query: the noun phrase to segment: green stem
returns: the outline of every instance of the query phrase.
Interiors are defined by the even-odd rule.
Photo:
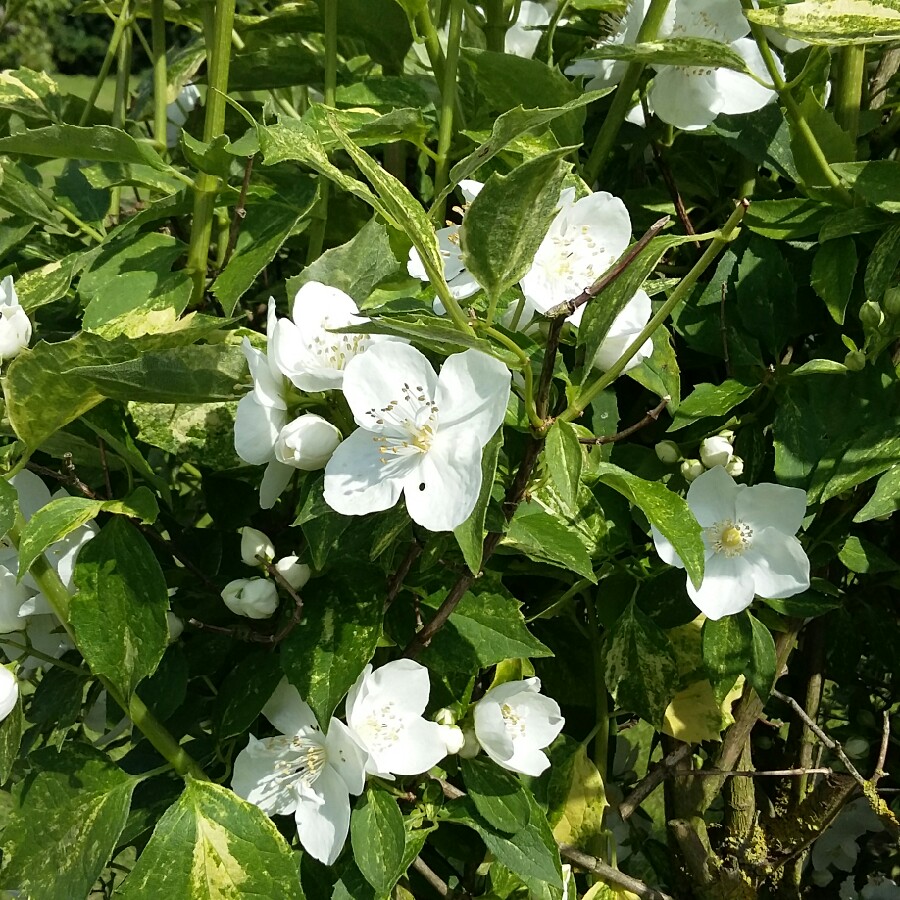
[[[338,17],[338,0],[324,0],[325,50],[324,105],[333,108],[336,104]],[[320,177],[320,195],[310,232],[310,236],[307,254],[307,266],[321,255],[324,244],[330,193],[330,181]]]
[[[171,734],[152,714],[136,693],[127,699],[112,682],[102,676],[96,676],[109,694],[156,749],[181,776],[190,775],[196,779],[209,780],[197,762],[182,748]],[[75,645],[75,636],[69,623],[70,595],[56,571],[42,554],[31,566],[30,574]],[[23,519],[20,515],[17,522],[8,532],[8,538],[18,550]]]
[[[112,118],[112,126],[124,130],[127,113],[131,64],[132,58],[132,30],[130,26],[123,33],[119,41],[117,59],[117,69]],[[114,187],[111,192],[111,198],[109,214],[115,222],[118,218],[121,204],[121,187]],[[123,12],[130,9],[130,3],[126,0],[123,4]]]
[[[855,145],[858,135],[860,110],[865,72],[866,58],[865,45],[849,45],[840,48],[838,76],[835,93],[835,115],[837,123],[850,135]]]
[[[486,327],[483,332],[492,338],[518,357],[520,365],[518,369],[522,372],[524,381],[524,395],[523,400],[530,423],[536,428],[540,428],[545,425],[543,419],[538,415],[535,401],[534,380],[530,359],[527,353],[505,334],[492,327]]]
[[[453,136],[454,110],[457,99],[457,75],[463,11],[463,0],[451,0],[449,26],[448,48],[441,92],[441,101],[440,122],[434,190],[436,196],[440,196],[448,182],[450,162],[450,149]],[[446,197],[440,201],[435,212],[438,221],[443,221],[445,214]]]
[[[231,42],[235,8],[235,0],[216,0],[211,43],[209,29],[205,29],[207,37],[208,85],[203,136],[204,142],[210,143],[224,131],[226,100],[230,62]],[[214,211],[219,183],[217,177],[201,172],[196,181],[192,224],[186,269],[193,280],[192,303],[196,305],[202,301],[205,292],[209,251]]]
[[[166,136],[167,124],[167,105],[168,82],[167,78],[165,0],[152,0],[151,11],[151,30],[154,97],[154,133],[157,145],[164,153],[167,146]]]
[[[484,3],[485,17],[484,31],[488,50],[503,53],[505,48],[505,36],[509,26],[509,18],[504,6],[503,0],[488,0]]]
[[[22,643],[11,638],[7,635],[3,635],[3,642],[4,646],[8,646],[23,651],[22,659],[30,657],[50,664],[74,673],[85,678],[90,674],[85,670],[79,667],[66,662],[58,658],[42,652],[27,643]]]
[[[117,55],[119,43],[130,18],[129,3],[124,3],[119,15],[116,20],[112,36],[102,63],[78,122],[78,126],[85,126],[96,103],[98,97],[108,75],[113,62]]]
[[[688,294],[698,280],[726,245],[732,240],[734,232],[743,218],[748,205],[741,201],[697,262],[675,289],[670,296],[613,366],[605,373],[584,387],[575,401],[573,401],[559,418],[569,423],[579,417],[597,395],[614,382],[643,344],[648,340],[674,309]]]
[[[784,80],[761,25],[750,22],[751,33],[759,49],[774,87],[796,132],[819,171],[824,180],[848,206],[853,204],[853,199],[850,193],[842,184],[830,165],[810,126]],[[753,0],[739,0],[745,10],[753,10]]]
[[[553,15],[548,26],[547,33],[547,45],[548,65],[552,67],[554,64],[554,52],[553,47],[558,24],[567,10],[571,0],[562,0]]]
[[[422,10],[416,16],[416,27],[423,40],[424,44],[435,79],[441,90],[444,83],[446,61],[440,45],[439,37],[432,18],[428,4],[424,3]],[[461,105],[457,95],[455,110],[455,119],[461,128],[464,124],[464,117]]]
[[[638,62],[630,62],[616,90],[609,110],[601,128],[584,169],[584,178],[591,187],[600,177],[608,157],[616,143],[620,129],[632,105],[634,92],[637,88],[645,66]],[[652,0],[637,36],[637,42],[644,42],[654,40],[658,33],[669,4],[669,0]]]

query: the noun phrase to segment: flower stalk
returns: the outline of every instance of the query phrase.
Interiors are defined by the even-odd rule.
[[[165,28],[166,24],[164,0],[152,0],[151,9],[151,34],[154,98],[154,133],[157,146],[162,153],[166,151],[167,112],[167,93],[168,89]]]
[[[113,62],[116,58],[120,41],[124,33],[126,26],[130,25],[131,16],[130,5],[126,2],[122,6],[119,16],[116,18],[113,32],[99,71],[80,115],[78,124],[81,128],[86,125],[108,75]]]
[[[451,0],[448,45],[445,68],[442,81],[440,123],[434,190],[435,195],[440,197],[448,183],[450,160],[450,150],[453,136],[454,110],[457,100],[457,75],[462,24],[463,6],[462,0]],[[439,201],[435,214],[438,220],[443,221],[445,213],[446,197]]]
[[[838,76],[835,93],[835,115],[837,123],[851,136],[855,146],[859,130],[859,119],[866,62],[866,45],[845,46],[840,49]]]
[[[217,0],[211,30],[207,29],[208,85],[203,136],[204,142],[209,143],[224,132],[224,127],[232,35],[235,7],[235,0]],[[196,181],[192,224],[186,269],[193,280],[192,305],[200,304],[205,291],[209,251],[219,179],[206,173],[201,173]]]

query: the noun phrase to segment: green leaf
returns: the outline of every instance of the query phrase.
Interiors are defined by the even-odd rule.
[[[856,244],[852,237],[846,236],[821,243],[817,249],[812,263],[811,282],[812,287],[824,302],[833,320],[839,324],[843,324],[846,310],[852,291],[858,263]]]
[[[530,807],[529,792],[516,777],[488,760],[475,758],[461,760],[461,769],[467,793],[483,818],[493,827],[501,831],[514,834],[527,826],[530,818]]]
[[[572,509],[576,508],[578,490],[584,458],[582,448],[575,430],[569,423],[559,420],[551,428],[547,435],[545,450],[545,457],[551,478],[564,502]]]
[[[387,895],[403,873],[404,850],[406,839],[403,818],[396,801],[387,791],[370,787],[352,812],[350,823],[350,834],[354,860],[360,871],[379,897]]]
[[[140,858],[115,896],[128,900],[157,900],[176,897],[180,900],[209,900],[213,898],[278,898],[282,900],[303,900],[296,861],[290,848],[269,818],[259,809],[220,785],[189,779],[180,799],[162,816]]]
[[[74,253],[60,259],[28,272],[16,280],[16,290],[21,304],[27,313],[64,297],[69,288],[73,276],[82,258],[82,253]]]
[[[360,305],[368,298],[378,283],[399,270],[400,266],[392,252],[387,228],[373,216],[346,244],[327,250],[299,274],[288,279],[286,285],[286,292],[290,302],[302,285],[311,281],[317,281],[344,291]]]
[[[712,68],[723,68],[749,74],[746,61],[731,46],[716,40],[698,37],[674,37],[639,43],[625,44],[604,43],[580,55],[586,58],[625,60],[660,66],[665,65]]]
[[[486,589],[481,591],[466,593],[443,628],[437,633],[421,657],[433,670],[443,672],[467,672],[495,665],[507,659],[549,657],[553,653],[528,630],[517,599],[498,592]],[[443,591],[421,599],[424,605],[436,609],[446,596]]]
[[[895,273],[900,262],[900,224],[896,224],[884,231],[878,238],[867,263],[864,278],[864,286],[867,299],[876,302],[880,302],[887,288],[891,286]]]
[[[143,164],[164,172],[169,168],[148,142],[139,142],[122,130],[104,125],[83,127],[66,124],[59,124],[36,129],[27,129],[7,137],[0,139],[0,154],[9,153],[42,157]]]
[[[763,702],[767,700],[776,680],[776,649],[773,637],[769,629],[753,616],[748,614],[752,630],[751,650],[748,668],[746,674],[748,681]]]
[[[852,572],[859,574],[875,574],[900,571],[900,565],[875,545],[852,534],[846,540],[839,552],[838,556],[841,562]]]
[[[888,470],[900,460],[900,416],[885,416],[883,420],[866,429],[848,445],[833,468],[822,473],[827,480],[824,486],[817,470],[809,489],[821,488],[820,502],[824,502]]]
[[[780,614],[801,619],[817,617],[841,606],[840,599],[828,596],[817,591],[807,591],[802,594],[791,598],[779,599],[762,598],[762,602]]]
[[[900,160],[874,160],[872,161],[856,163],[852,162],[833,164],[834,171],[851,186],[853,191],[867,201],[880,209],[893,213],[900,212]]]
[[[20,693],[13,708],[0,724],[0,786],[4,785],[10,777],[17,758],[22,736],[24,729],[24,720],[21,695]]]
[[[508,175],[491,174],[478,196],[469,204],[459,233],[464,265],[484,289],[489,298],[496,298],[528,272],[536,252],[558,211],[560,191],[567,168],[560,160],[569,149],[561,149],[530,160],[517,167]]]
[[[900,38],[900,10],[890,5],[864,0],[806,0],[800,2],[760,9],[749,9],[744,12],[749,20],[774,29],[785,36],[807,41],[812,44],[833,45],[850,45],[893,41]]]
[[[804,99],[799,105],[806,127],[812,132],[818,146],[828,163],[841,163],[854,161],[856,155],[856,140],[838,124],[832,112],[822,106],[812,90],[807,89]],[[791,134],[791,150],[801,179],[810,186],[827,187],[827,183],[817,154],[813,154],[809,147],[809,142],[803,130],[790,117],[789,122]]]
[[[505,112],[494,121],[490,138],[455,165],[450,172],[450,183],[438,199],[446,197],[459,182],[469,177],[517,137],[589,104],[609,93],[611,88],[594,91],[588,91],[563,105],[549,108],[524,109],[521,105]]]
[[[62,539],[77,528],[92,520],[102,512],[106,512],[138,518],[142,523],[154,523],[159,511],[155,497],[148,488],[141,486],[124,500],[103,501],[80,497],[64,497],[53,500],[33,514],[22,532],[19,550],[19,581],[23,578],[39,555],[52,544]]]
[[[274,692],[282,676],[279,657],[267,648],[252,652],[232,667],[222,684],[217,695],[213,718],[216,734],[219,741],[224,741],[238,736],[250,730],[266,703]]]
[[[819,201],[806,198],[790,198],[781,200],[770,200],[754,201],[749,207],[742,223],[750,230],[767,238],[775,240],[792,240],[816,234],[828,219],[834,215],[834,207]]]
[[[693,392],[683,399],[667,431],[671,432],[679,430],[707,417],[725,416],[735,407],[754,394],[759,387],[759,383],[731,378],[718,385],[707,383],[697,384]]]
[[[676,691],[678,671],[673,650],[665,633],[631,601],[608,634],[604,670],[604,679],[619,708],[635,712],[656,728],[661,726],[666,709]]]
[[[478,498],[472,513],[464,523],[454,529],[454,535],[468,567],[473,574],[478,575],[481,570],[483,555],[483,544],[485,537],[485,519],[496,472],[500,449],[503,442],[502,429],[499,429],[484,448],[482,452],[482,483]]]
[[[377,570],[360,566],[330,572],[328,577],[315,579],[304,588],[304,616],[281,646],[282,667],[289,680],[311,707],[323,729],[327,729],[334,709],[355,681],[374,653],[381,632],[384,598],[384,576]]]
[[[75,376],[87,382],[99,393],[108,398],[123,401],[129,400],[156,403],[199,403],[237,399],[236,385],[246,378],[246,361],[240,347],[227,344],[211,344],[147,352],[135,359],[107,365],[79,366],[68,370],[63,374]]]
[[[623,469],[608,463],[597,463],[596,474],[600,481],[624,496],[641,510],[652,524],[668,539],[675,549],[693,583],[699,585],[703,578],[705,555],[705,547],[702,540],[702,530],[685,500],[659,482],[644,480]]]
[[[629,370],[627,375],[662,399],[669,397],[668,409],[674,413],[680,405],[681,389],[680,369],[673,344],[672,335],[666,327],[661,325],[654,332],[652,337],[653,353],[639,365]]]
[[[58,121],[62,110],[62,100],[56,83],[48,74],[24,68],[0,72],[0,107],[14,112],[23,117],[54,121]]]
[[[62,753],[50,748],[32,752],[29,759],[34,775],[16,784],[13,792],[14,804],[3,833],[6,866],[0,876],[0,887],[27,895],[32,900],[72,900],[86,897],[112,855],[127,818],[132,793],[137,781],[110,762],[104,754],[84,744],[68,743]]]
[[[579,536],[558,519],[537,508],[533,508],[526,504],[520,504],[501,542],[502,546],[512,547],[532,559],[553,564],[577,573],[595,583],[592,563]]]
[[[853,520],[857,524],[893,514],[900,506],[900,465],[896,464],[879,478],[874,491],[869,500],[855,516]]]
[[[738,676],[748,671],[754,649],[755,637],[750,614],[745,611],[717,620],[708,619],[703,623],[701,644],[704,667],[715,694],[716,702],[720,703],[733,686]],[[768,691],[760,697],[768,697]]]
[[[0,537],[6,535],[10,528],[15,524],[19,509],[18,496],[16,489],[8,480],[0,479]]]
[[[82,547],[75,566],[75,583],[79,589],[70,602],[70,618],[78,647],[95,675],[106,677],[129,699],[137,685],[156,670],[168,644],[167,610],[169,605],[166,583],[158,561],[143,536],[126,520],[117,517],[103,527],[98,535]]]
[[[226,316],[232,316],[239,300],[250,288],[257,277],[274,258],[286,240],[297,231],[298,223],[309,211],[315,202],[316,192],[314,183],[308,179],[308,201],[304,204],[288,206],[270,202],[248,206],[233,256],[211,286],[210,290],[219,301]]]

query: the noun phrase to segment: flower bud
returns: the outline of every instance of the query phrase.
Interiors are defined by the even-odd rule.
[[[459,753],[465,745],[466,739],[462,730],[457,725],[441,725],[441,734],[446,746],[448,755],[453,755]]]
[[[884,322],[884,314],[878,303],[871,301],[865,301],[860,308],[859,316],[861,323],[866,331],[877,331]]]
[[[295,591],[304,587],[309,580],[311,573],[310,566],[299,562],[297,555],[291,555],[278,560],[275,564],[275,568]]]
[[[28,316],[20,304],[14,287],[12,275],[7,275],[0,283],[0,360],[4,361],[15,357],[20,351],[28,346],[32,335],[32,326]]]
[[[457,752],[460,757],[469,759],[475,757],[480,753],[481,747],[475,733],[474,727],[467,727],[462,730],[464,740],[462,745]]]
[[[681,461],[682,455],[678,446],[674,441],[668,440],[658,442],[655,446],[655,452],[659,460],[663,463],[673,465]]]
[[[276,586],[270,580],[258,577],[249,579],[237,579],[226,585],[221,594],[223,600],[228,608],[236,614],[253,619],[261,619],[270,617],[278,607],[278,598]]]
[[[2,721],[9,715],[16,705],[18,697],[18,684],[15,676],[10,670],[0,665],[0,721]]]
[[[266,562],[272,562],[275,555],[275,549],[270,539],[263,532],[248,526],[240,528],[241,538],[241,556],[244,563],[250,566],[259,566]]]
[[[704,473],[705,469],[700,460],[696,459],[686,459],[681,462],[680,470],[682,475],[687,482],[692,482],[698,477]]]
[[[893,317],[900,316],[900,287],[894,287],[888,289],[885,293],[882,300],[882,307],[887,314]]]
[[[274,450],[277,460],[283,463],[305,471],[319,470],[324,467],[341,441],[340,430],[323,418],[314,414],[305,414],[295,419],[282,428],[276,441]]]
[[[725,466],[725,471],[733,477],[737,477],[743,474],[744,468],[744,462],[742,458],[738,456],[733,456],[729,462]]]
[[[731,444],[733,444],[735,439],[735,432],[730,429],[726,429],[719,432],[718,436],[722,438]]]
[[[436,723],[445,726],[456,726],[458,718],[455,712],[451,709],[446,707],[439,710],[434,714],[433,719]]]
[[[707,468],[713,468],[716,466],[726,466],[733,456],[733,447],[729,441],[720,436],[708,437],[701,443],[699,452],[702,463]]]
[[[167,619],[169,635],[169,642],[172,643],[178,639],[184,630],[184,626],[182,620],[170,610],[167,613]]]
[[[844,364],[846,368],[852,371],[862,371],[866,364],[866,355],[864,352],[857,350],[851,350],[845,357]]]

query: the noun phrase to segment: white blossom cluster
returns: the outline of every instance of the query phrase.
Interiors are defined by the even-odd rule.
[[[699,459],[692,457],[684,458],[678,445],[674,441],[666,440],[658,442],[655,447],[656,454],[661,462],[672,465],[679,463],[681,474],[689,484],[710,469],[721,465],[730,476],[739,477],[744,472],[744,460],[734,453],[734,431],[724,430],[717,434],[706,438],[699,444]]]
[[[666,123],[686,131],[698,130],[710,125],[719,114],[743,114],[758,110],[774,100],[776,92],[765,84],[768,74],[762,57],[754,41],[747,37],[750,27],[739,0],[671,0],[657,38],[701,38],[718,42],[727,46],[742,58],[751,75],[729,69],[706,66],[653,65],[655,74],[646,98],[648,109]],[[566,69],[566,74],[587,76],[586,91],[617,85],[628,64],[620,60],[580,59]],[[626,45],[635,43],[651,0],[632,0],[618,30],[604,42],[609,44]],[[643,112],[639,105],[629,115],[630,121],[643,125]]]
[[[294,470],[325,469],[324,498],[332,508],[343,515],[359,515],[391,508],[403,493],[411,519],[432,531],[452,530],[466,520],[473,510],[481,488],[481,451],[503,422],[510,391],[510,372],[502,363],[474,349],[449,356],[438,376],[423,353],[394,337],[335,331],[367,323],[352,298],[336,288],[309,281],[295,295],[291,319],[277,319],[273,300],[269,304],[267,353],[255,349],[246,338],[243,345],[253,379],[253,390],[239,402],[235,425],[235,449],[245,462],[267,466],[260,489],[260,506],[270,508],[287,485]],[[343,438],[338,428],[321,416],[308,412],[291,419],[288,412],[297,388],[306,395],[341,390],[358,428]]]
[[[347,836],[350,818],[350,796],[362,794],[367,775],[385,779],[424,774],[453,752],[474,755],[481,749],[500,766],[514,772],[538,776],[550,763],[543,750],[558,736],[564,724],[557,702],[539,693],[541,683],[535,678],[503,683],[489,690],[471,709],[471,726],[465,726],[467,734],[457,725],[428,720],[423,715],[429,700],[430,686],[427,669],[412,660],[400,659],[375,669],[368,664],[346,696],[346,723],[333,716],[324,735],[311,709],[293,686],[283,679],[262,711],[280,735],[259,739],[251,735],[247,747],[235,758],[232,789],[270,815],[294,815],[300,842],[308,853],[329,866],[338,858]]]

